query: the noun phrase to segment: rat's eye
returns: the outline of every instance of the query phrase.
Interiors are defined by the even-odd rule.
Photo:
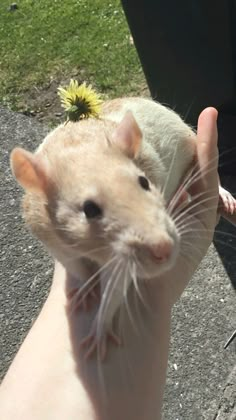
[[[102,215],[102,210],[96,203],[91,200],[86,200],[83,205],[83,210],[85,214],[88,219],[92,218],[96,218]]]
[[[150,190],[150,188],[149,181],[143,176],[139,176],[138,179],[139,183],[142,188],[146,190]]]

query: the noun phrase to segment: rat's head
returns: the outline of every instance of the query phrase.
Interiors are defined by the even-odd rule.
[[[58,128],[45,143],[39,152],[34,155],[22,149],[17,148],[12,152],[11,159],[12,170],[17,180],[27,192],[24,209],[26,219],[32,230],[51,250],[57,258],[63,255],[68,262],[75,260],[80,256],[87,257],[101,265],[105,264],[114,257],[118,260],[126,262],[130,261],[136,264],[138,275],[143,278],[154,277],[172,266],[178,253],[179,239],[174,223],[167,213],[161,189],[156,188],[136,165],[135,160],[141,150],[142,134],[132,114],[128,112],[119,125],[113,123],[93,120],[85,121]]]

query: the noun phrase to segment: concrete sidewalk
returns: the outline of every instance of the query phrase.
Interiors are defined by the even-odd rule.
[[[224,344],[236,327],[236,297],[230,282],[236,283],[236,238],[236,229],[222,223],[218,230],[227,231],[224,235],[218,233],[215,244],[211,248],[181,299],[173,311],[172,335],[164,409],[164,420],[236,420],[236,368],[233,369],[236,362],[236,343],[232,343],[227,350],[223,349]],[[27,332],[38,313],[47,295],[52,273],[52,263],[42,248],[30,235],[25,228],[21,218],[19,206],[21,193],[11,176],[9,165],[9,154],[15,145],[20,145],[31,150],[35,149],[47,132],[46,128],[31,119],[4,109],[0,109],[0,149],[1,154],[0,179],[0,237],[1,241],[0,258],[0,374],[2,378]]]

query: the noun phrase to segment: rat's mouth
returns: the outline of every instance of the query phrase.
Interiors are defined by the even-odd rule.
[[[168,264],[168,263],[171,258],[171,257],[158,256],[152,255],[154,254],[150,253],[150,259],[155,263],[159,265],[160,264],[162,265],[166,263]]]

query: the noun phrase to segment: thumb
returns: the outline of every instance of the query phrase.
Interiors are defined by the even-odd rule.
[[[197,139],[197,156],[200,170],[202,175],[207,178],[208,184],[212,183],[212,187],[215,187],[215,179],[217,171],[218,165],[218,151],[217,144],[218,140],[217,123],[217,118],[218,114],[216,109],[208,107],[200,115],[198,120]],[[210,185],[207,186],[210,187]]]

